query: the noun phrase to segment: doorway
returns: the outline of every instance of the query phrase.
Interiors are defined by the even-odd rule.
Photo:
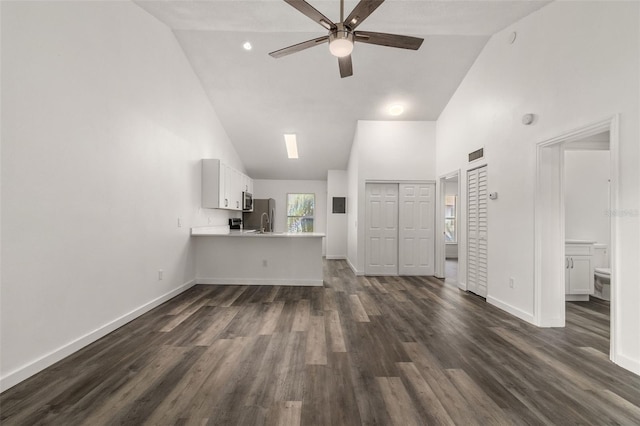
[[[565,154],[567,150],[587,147],[586,143],[607,132],[609,140],[610,189],[608,199],[610,209],[617,209],[618,171],[617,167],[618,151],[618,117],[616,116],[537,144],[537,156],[535,218],[535,284],[534,315],[536,324],[545,327],[564,327],[566,316],[565,294],[567,290],[567,262],[565,247],[571,229],[567,229],[566,218],[565,181]],[[609,226],[610,245],[608,252],[611,273],[610,274],[610,358],[615,361],[616,299],[616,240],[617,218],[614,214],[609,216]]]
[[[444,253],[444,274],[445,282],[453,285],[457,287],[459,282],[458,275],[459,241],[458,243],[459,227],[459,218],[460,212],[459,203],[460,199],[459,192],[459,171],[444,177],[442,182],[443,198],[443,233],[444,239],[442,248]]]

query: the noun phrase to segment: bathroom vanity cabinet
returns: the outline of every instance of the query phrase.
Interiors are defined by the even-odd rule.
[[[571,301],[585,301],[589,300],[589,295],[593,294],[594,288],[593,257],[593,251],[594,243],[586,241],[567,241],[565,247],[565,286],[566,300]]]

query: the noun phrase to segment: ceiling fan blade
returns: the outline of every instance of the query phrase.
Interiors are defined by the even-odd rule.
[[[274,58],[278,58],[301,51],[308,48],[327,42],[330,36],[324,36],[314,39],[310,40],[287,47],[270,53],[268,54]]]
[[[286,0],[284,1],[302,13],[328,30],[336,28],[336,25],[328,18],[304,0]]]
[[[352,62],[351,55],[346,56],[338,58],[340,72],[341,78],[346,78],[344,77],[352,76],[353,74]]]
[[[353,30],[363,21],[376,9],[385,1],[383,0],[361,0],[352,11],[344,22],[344,24]]]
[[[359,31],[354,33],[354,41],[372,44],[405,49],[418,50],[425,39],[401,35],[363,31]]]

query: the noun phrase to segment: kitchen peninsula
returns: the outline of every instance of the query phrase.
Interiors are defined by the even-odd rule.
[[[237,231],[222,227],[196,227],[191,229],[191,234],[195,239],[195,258],[196,284],[260,285],[309,286],[323,286],[322,242],[323,233],[261,233],[253,231]]]

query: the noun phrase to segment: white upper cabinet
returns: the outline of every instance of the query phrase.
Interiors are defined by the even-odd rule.
[[[251,188],[248,192],[252,191],[253,181],[247,176],[218,159],[202,159],[202,207],[207,208],[215,208],[242,211],[242,194],[246,188]]]
[[[250,177],[246,175],[242,175],[242,192],[247,192],[253,194],[253,181]]]

